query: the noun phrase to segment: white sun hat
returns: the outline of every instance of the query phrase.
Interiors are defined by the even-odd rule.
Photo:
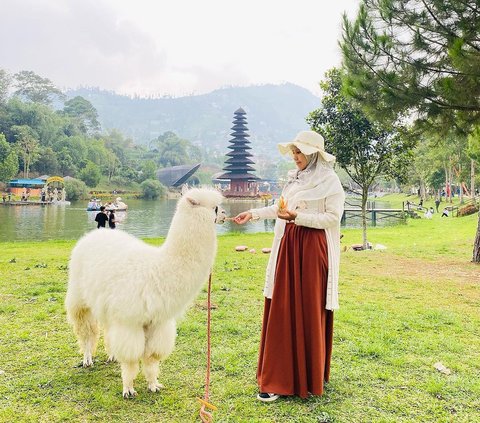
[[[291,150],[293,146],[297,147],[302,153],[306,155],[310,155],[318,152],[321,156],[326,162],[330,162],[335,161],[336,157],[328,153],[324,149],[324,139],[321,135],[316,132],[312,131],[300,131],[296,136],[294,140],[286,143],[279,143],[278,148],[281,154],[292,154],[292,150]]]

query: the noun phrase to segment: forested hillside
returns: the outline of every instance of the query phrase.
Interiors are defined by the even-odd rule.
[[[228,143],[230,129],[234,111],[241,107],[247,112],[248,126],[256,154],[272,152],[276,143],[288,139],[301,129],[308,129],[305,119],[309,112],[319,106],[320,99],[305,89],[291,84],[242,87],[224,88],[207,94],[175,98],[160,98],[156,99],[132,98],[93,88],[73,90],[66,93],[68,97],[81,96],[89,100],[98,112],[100,123],[105,130],[116,128],[136,142],[144,144],[167,131],[173,131],[180,137],[202,146],[224,151]]]

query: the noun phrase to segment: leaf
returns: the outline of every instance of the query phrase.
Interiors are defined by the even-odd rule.
[[[440,372],[446,375],[450,375],[452,373],[450,369],[445,366],[440,362],[438,362],[434,364],[434,368]]]

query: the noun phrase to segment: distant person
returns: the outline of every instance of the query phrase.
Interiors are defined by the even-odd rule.
[[[438,211],[440,203],[440,199],[438,197],[435,201],[436,212],[438,213]]]
[[[116,227],[116,223],[114,210],[112,209],[109,214],[108,221],[110,229],[115,229]]]
[[[2,200],[4,204],[6,201],[7,196],[5,192],[2,194]]]
[[[428,219],[432,219],[432,208],[429,209],[425,212],[424,217]]]
[[[96,214],[95,220],[97,223],[97,227],[98,229],[107,227],[106,226],[106,224],[109,219],[109,218],[105,212],[105,206],[101,206],[100,208],[100,212]]]
[[[433,207],[430,207],[429,210],[432,215],[434,214],[434,211]]]
[[[441,217],[449,217],[449,211],[447,207],[446,206],[443,210]]]

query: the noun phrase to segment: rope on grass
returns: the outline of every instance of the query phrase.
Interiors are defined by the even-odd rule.
[[[210,403],[209,402],[209,395],[210,373],[211,349],[211,280],[212,276],[210,272],[208,284],[207,307],[207,362],[206,369],[205,392],[204,399],[197,398],[200,403],[202,404],[200,410],[200,417],[203,423],[211,423],[213,420],[213,416],[211,412],[207,411],[207,408],[214,411],[218,408]]]

